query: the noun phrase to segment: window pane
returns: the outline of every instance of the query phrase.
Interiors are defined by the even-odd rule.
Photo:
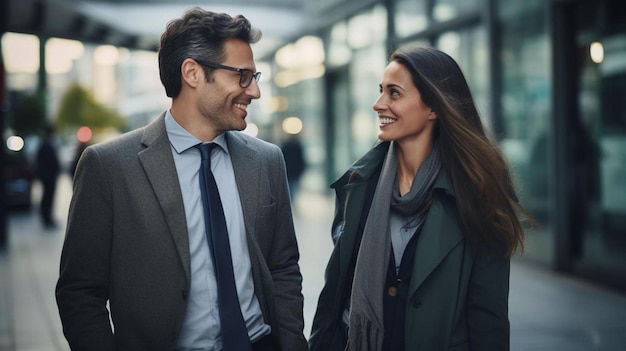
[[[488,127],[491,125],[491,114],[489,110],[488,98],[489,94],[489,66],[486,30],[480,26],[468,29],[443,33],[436,41],[436,47],[453,57],[459,64],[465,76],[482,119],[484,120]]]
[[[378,120],[377,115],[372,107],[374,102],[379,97],[379,85],[383,71],[386,65],[387,56],[385,51],[385,47],[382,43],[377,45],[373,45],[366,49],[355,52],[354,59],[350,68],[351,84],[351,96],[350,101],[354,103],[350,119],[350,127],[351,133],[350,138],[352,145],[353,157],[352,162],[362,155],[371,148],[377,137],[378,129]]]
[[[400,0],[396,2],[395,21],[395,28],[396,34],[400,37],[404,37],[421,31],[427,28],[428,22],[425,5],[425,1],[407,0]]]
[[[580,253],[581,263],[590,266],[597,266],[617,272],[617,267],[622,267],[622,277],[626,263],[626,181],[626,103],[626,34],[620,34],[604,37],[597,35],[590,36],[582,30],[579,34],[579,51],[587,54],[581,68],[579,97],[578,102],[581,113],[580,132],[576,139],[578,147],[576,151],[577,168],[575,168],[578,181],[576,185],[576,194],[581,194],[586,203],[576,207],[579,211],[575,222],[583,229],[582,249]],[[591,57],[592,40],[603,48],[603,57]]]
[[[521,202],[537,219],[541,223],[539,229],[526,231],[525,256],[545,262],[551,262],[554,250],[553,232],[550,227],[552,220],[550,210],[553,195],[552,190],[548,185],[552,162],[550,158],[551,133],[550,122],[552,118],[551,99],[551,65],[550,44],[540,6],[533,11],[527,9],[523,12],[506,12],[506,18],[500,17],[502,32],[502,46],[500,54],[502,70],[502,95],[501,100],[504,135],[502,139],[503,150],[511,165],[518,190],[518,196]]]
[[[478,0],[436,0],[434,5],[433,12],[433,20],[440,22],[446,21],[475,10],[478,8]]]

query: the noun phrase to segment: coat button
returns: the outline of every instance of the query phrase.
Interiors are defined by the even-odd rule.
[[[418,308],[420,307],[422,303],[420,299],[419,298],[415,298],[413,301],[413,307],[417,309]]]
[[[188,295],[186,290],[182,290],[182,296],[183,300],[186,300]]]
[[[388,291],[388,295],[392,296],[390,297],[395,297],[397,294],[397,288],[394,286],[390,287],[389,286],[387,293]]]

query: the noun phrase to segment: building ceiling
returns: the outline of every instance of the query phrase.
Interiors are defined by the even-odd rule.
[[[156,50],[160,36],[169,20],[181,16],[186,9],[197,6],[216,12],[223,12],[233,15],[242,14],[248,18],[254,26],[262,30],[263,34],[262,40],[253,46],[257,58],[265,56],[296,36],[314,26],[306,4],[306,0],[225,0],[219,1],[177,0],[2,0],[0,28],[5,32],[33,34],[43,37],[54,37],[78,40],[86,43],[107,44],[135,49]]]

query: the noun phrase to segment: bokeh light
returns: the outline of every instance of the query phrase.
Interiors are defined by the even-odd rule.
[[[17,152],[22,150],[24,146],[24,140],[22,137],[14,135],[7,138],[6,145],[9,150]]]
[[[593,62],[598,64],[603,62],[604,58],[604,48],[602,43],[598,42],[592,42],[590,46],[590,56]]]
[[[79,128],[76,134],[77,138],[80,142],[87,142],[91,140],[93,133],[92,135],[92,131],[88,126],[84,126]]]
[[[303,127],[303,124],[301,120],[297,117],[287,117],[282,123],[282,127],[285,133],[293,135],[298,134],[302,131]]]

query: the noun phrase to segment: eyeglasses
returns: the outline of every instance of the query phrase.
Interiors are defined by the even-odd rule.
[[[239,83],[240,87],[247,88],[251,83],[253,78],[258,82],[261,76],[261,72],[254,72],[249,69],[238,68],[219,64],[216,63],[204,62],[198,60],[194,60],[201,65],[216,69],[221,69],[233,71],[238,72],[240,76]]]

